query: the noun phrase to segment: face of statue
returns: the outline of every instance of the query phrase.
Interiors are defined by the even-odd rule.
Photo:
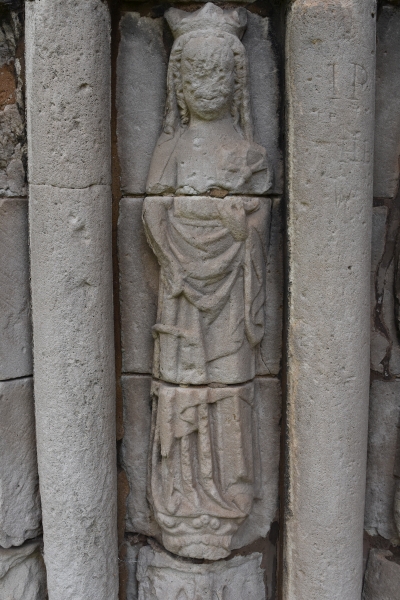
[[[215,120],[230,112],[234,86],[234,58],[232,50],[223,39],[215,38],[194,38],[186,43],[182,53],[181,68],[184,97],[189,109],[190,114],[204,120]]]

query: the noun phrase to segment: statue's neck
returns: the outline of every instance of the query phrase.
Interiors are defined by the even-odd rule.
[[[228,112],[227,114],[217,119],[208,121],[199,118],[195,115],[191,115],[190,119],[189,128],[191,130],[201,137],[212,137],[224,135],[237,137],[237,132],[233,125],[233,121],[231,116]]]

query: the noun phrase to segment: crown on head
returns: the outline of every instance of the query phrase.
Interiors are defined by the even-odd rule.
[[[171,8],[166,11],[165,17],[171,29],[175,39],[186,33],[194,31],[206,31],[213,30],[217,32],[222,32],[229,33],[241,39],[247,24],[247,14],[245,8],[237,8],[224,10],[208,1],[205,6],[195,12],[189,13],[183,10]]]

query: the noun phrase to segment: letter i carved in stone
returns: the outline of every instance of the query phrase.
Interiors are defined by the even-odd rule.
[[[153,431],[150,482],[150,498],[156,519],[161,528],[163,543],[169,551],[182,556],[215,560],[229,555],[231,538],[250,513],[257,485],[257,440],[253,415],[257,351],[264,334],[265,256],[271,211],[271,199],[264,197],[272,185],[272,175],[264,148],[253,141],[246,54],[241,39],[246,26],[245,9],[223,10],[210,3],[192,14],[172,8],[165,14],[175,39],[168,67],[167,102],[164,126],[152,159],[143,211],[143,219],[148,240],[158,260],[161,269],[157,323],[154,327],[155,351],[153,374]]]

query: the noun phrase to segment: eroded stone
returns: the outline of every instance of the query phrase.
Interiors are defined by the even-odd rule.
[[[47,600],[46,576],[45,567],[41,553],[41,544],[38,542],[29,542],[18,548],[14,548],[6,550],[0,548],[0,597],[4,600]]]
[[[265,600],[264,573],[260,566],[263,555],[256,553],[244,557],[238,556],[228,561],[223,561],[212,564],[195,564],[173,558],[165,553],[146,546],[140,550],[137,576],[139,583],[139,600],[180,600],[198,598],[205,600],[212,600],[216,598],[229,598],[229,600],[242,600],[249,599]]]
[[[257,362],[257,375],[278,375],[281,369],[282,353],[282,344],[283,308],[284,300],[283,296],[284,284],[283,251],[283,244],[282,201],[278,198],[273,198],[272,203],[270,233],[266,264],[266,272],[265,276],[266,292],[264,330],[264,335],[260,345],[259,354]]]
[[[126,13],[121,20],[121,41],[118,60],[118,135],[121,170],[121,186],[124,194],[142,194],[145,190],[145,185],[153,151],[162,128],[167,80],[166,73],[167,60],[162,38],[163,30],[162,20],[141,17],[136,13]],[[279,101],[276,60],[269,35],[269,20],[245,11],[244,15],[247,20],[247,27],[241,47],[246,49],[250,62],[248,84],[251,100],[251,110],[254,123],[254,140],[266,149],[270,170],[274,180],[272,192],[282,191],[282,158],[278,147],[279,123],[278,111]],[[172,189],[171,177],[175,182],[174,167],[167,157],[181,154],[183,162],[188,161],[188,156],[184,149],[191,143],[189,132],[180,140],[177,149],[170,148],[172,142],[171,110],[175,111],[174,96],[169,83],[170,93],[167,102],[167,118],[160,141],[168,143],[157,154],[149,188],[152,194],[159,193],[161,188]],[[220,183],[228,186],[238,179],[232,172],[226,177],[220,174],[224,171],[224,160],[232,166],[233,162],[239,163],[242,159],[238,139],[232,145],[232,131],[229,135],[226,129],[208,132],[206,136],[208,146],[213,145],[212,138],[219,148],[225,138],[224,149],[218,151],[221,165],[212,160],[208,166],[207,178],[211,178],[211,172],[216,169],[220,175]],[[200,160],[192,150],[192,164],[179,167],[182,172],[189,169]],[[196,192],[205,191],[209,182],[195,187]],[[165,165],[166,160],[169,166],[163,173],[162,181],[158,181]],[[192,183],[185,187],[184,193],[192,193],[187,189],[193,188]],[[247,157],[252,161],[254,153],[250,152]],[[240,193],[250,192],[242,186]],[[207,146],[207,151],[210,156],[214,153]],[[175,134],[180,137],[180,127]],[[258,183],[257,191],[262,191]]]
[[[122,351],[122,372],[127,373],[152,373],[154,342],[151,328],[156,324],[159,278],[159,267],[155,256],[147,242],[142,221],[143,199],[135,198],[123,198],[120,203],[120,210],[118,230],[118,242],[120,277],[120,300]]]
[[[254,124],[254,132],[255,140],[265,148],[273,171],[273,185],[271,192],[282,193],[283,187],[283,165],[281,152],[278,146],[279,134],[279,110],[280,102],[277,61],[272,45],[269,19],[247,11],[247,26],[242,41],[247,53],[249,68],[250,99]]]
[[[130,490],[127,500],[126,525],[126,530],[152,536],[159,537],[160,532],[147,497],[147,491],[150,484],[148,477],[149,458],[151,450],[151,425],[152,421],[151,408],[151,377],[139,376],[123,376],[121,380],[123,396],[124,435],[121,446],[121,463],[126,473]]]
[[[1,425],[0,450],[0,546],[7,548],[20,545],[26,540],[37,536],[41,531],[40,512],[39,485],[37,468],[36,451],[33,386],[31,377],[12,381],[0,382],[0,421]]]
[[[156,324],[159,280],[159,265],[146,239],[141,216],[143,203],[143,198],[123,198],[120,203],[120,212],[118,230],[118,247],[119,251],[121,330],[123,366],[121,370],[125,373],[152,373],[154,342],[152,327]],[[281,201],[276,197],[272,202],[269,244],[266,253],[265,290],[266,300],[265,305],[264,334],[257,356],[256,370],[258,375],[277,375],[280,370],[282,347],[283,275],[283,247]]]
[[[44,184],[68,188],[82,188],[93,185],[109,184],[111,180],[110,137],[111,69],[109,47],[110,27],[107,4],[98,0],[41,0],[26,3],[26,57],[28,106],[27,117],[29,157],[29,183],[34,184]],[[79,14],[80,27],[71,27],[71,23],[77,19]],[[39,31],[46,31],[40,36]]]
[[[251,427],[252,431],[247,443],[252,439],[252,448],[251,459],[247,467],[253,467],[252,502],[249,514],[228,543],[228,549],[239,548],[267,535],[278,507],[279,451],[281,404],[281,388],[279,380],[267,377],[254,379],[254,404]],[[122,385],[124,400],[124,436],[121,449],[121,463],[126,472],[130,488],[127,504],[126,527],[127,531],[141,533],[161,539],[161,532],[156,522],[148,493],[150,485],[149,457],[151,450],[151,378],[138,376],[122,376]],[[160,503],[164,504],[166,496],[162,494],[163,485],[156,487]],[[192,425],[186,424],[194,431],[189,435],[194,452],[193,439],[195,435],[195,426],[192,418]],[[223,463],[228,465],[226,477],[235,475],[228,468],[230,459],[228,455]],[[174,428],[179,428],[181,419],[176,418]],[[213,453],[218,439],[214,437],[212,441]],[[177,388],[188,394],[191,388]],[[222,393],[225,388],[213,388],[217,392]],[[176,388],[170,385],[168,389],[173,392]],[[185,413],[183,417],[188,418],[190,413]],[[209,516],[207,528],[212,520]],[[211,531],[218,536],[218,530]],[[174,440],[175,445],[182,439]],[[196,531],[201,531],[202,524]]]
[[[209,2],[192,14],[172,7],[164,15],[172,31],[175,41],[170,54],[168,70],[166,107],[163,130],[153,153],[146,188],[148,194],[202,195],[213,190],[242,194],[265,194],[272,188],[273,171],[264,147],[254,141],[250,97],[248,66],[245,47],[240,41],[247,26],[247,12],[244,8],[225,10]]]
[[[363,600],[395,600],[399,597],[400,583],[400,565],[393,561],[393,555],[390,551],[371,549],[369,554],[368,563],[365,579],[363,595]]]
[[[0,79],[1,83],[0,98],[0,196],[26,196],[26,176],[25,172],[26,156],[26,139],[23,94],[22,90],[23,86],[21,74],[21,61],[16,55],[22,32],[22,24],[18,13],[11,12],[3,16],[0,29]],[[9,8],[16,8],[14,5]]]
[[[120,40],[117,69],[117,124],[118,148],[121,171],[121,189],[124,194],[144,194],[152,155],[161,131],[166,95],[167,58],[163,43],[163,18],[153,19],[141,16],[137,13],[127,13],[122,18],[120,24],[121,42]]]
[[[377,26],[377,54],[376,77],[376,108],[374,186],[374,195],[378,197],[392,198],[397,194],[400,171],[399,163],[400,153],[400,7],[391,6],[383,6],[380,13]]]
[[[143,207],[143,216],[147,237],[161,267],[157,322],[153,329],[155,344],[153,371],[155,376],[172,383],[198,385],[210,383],[236,384],[251,380],[256,375],[256,360],[260,343],[264,335],[265,277],[266,255],[271,214],[271,202],[270,198],[233,197],[220,198],[208,197],[158,197],[146,196]]]
[[[10,199],[2,198],[0,202],[0,380],[22,377],[32,374],[32,336],[30,316],[29,262],[28,237],[28,201],[23,199]]]
[[[74,600],[78,597],[105,597],[109,600],[116,600],[118,588],[116,498],[117,490],[115,444],[115,363],[113,321],[112,272],[111,189],[107,186],[95,186],[85,189],[62,189],[51,186],[30,186],[30,220],[32,303],[35,361],[35,399],[38,457],[49,596],[63,600]]]
[[[367,480],[365,519],[365,529],[372,535],[378,534],[387,539],[395,540],[398,536],[395,523],[394,502],[396,486],[395,473],[395,464],[398,435],[398,425],[400,421],[400,381],[382,381],[376,380],[372,382],[370,400],[369,433]]]
[[[374,0],[297,0],[290,4],[286,32],[286,66],[288,165],[288,285],[287,400],[288,446],[284,549],[285,563],[282,592],[285,599],[359,600],[362,589],[363,510],[365,490],[370,363],[370,258],[373,185],[372,169],[374,130],[376,4]]]

